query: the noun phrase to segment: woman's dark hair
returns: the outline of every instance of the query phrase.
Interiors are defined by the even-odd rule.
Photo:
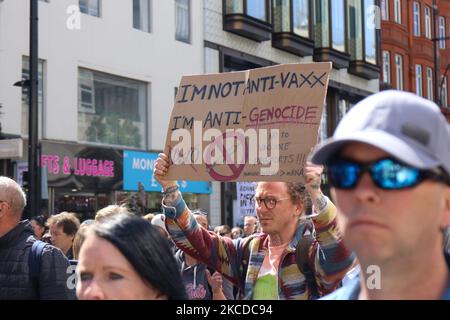
[[[39,216],[34,216],[30,218],[30,220],[34,220],[36,223],[38,225],[43,228],[46,228],[46,219],[47,221],[46,217],[42,215],[37,215]]]
[[[176,300],[187,299],[184,286],[177,264],[167,240],[147,221],[139,217],[122,214],[118,214],[92,226],[95,235],[108,241],[116,247],[125,257],[131,264],[142,279],[165,295],[167,295],[169,300]]]

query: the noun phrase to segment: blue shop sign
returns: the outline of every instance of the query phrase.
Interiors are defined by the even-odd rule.
[[[146,191],[152,191],[161,192],[161,186],[154,178],[153,173],[154,163],[156,162],[158,154],[157,153],[153,153],[130,151],[123,151],[123,189],[127,191],[138,191],[138,182],[141,182],[144,186]],[[202,181],[178,181],[181,191],[186,193],[205,194],[210,194],[211,190],[210,183]]]

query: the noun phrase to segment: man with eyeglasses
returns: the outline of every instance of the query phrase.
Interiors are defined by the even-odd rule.
[[[164,177],[169,167],[169,160],[166,154],[160,154],[154,166],[154,176],[164,189],[163,205],[167,226],[172,238],[180,249],[217,270],[236,285],[240,290],[240,298],[260,300],[311,299],[331,292],[337,288],[345,274],[351,267],[354,261],[354,255],[343,245],[336,224],[336,208],[327,197],[322,194],[320,187],[322,167],[309,164],[305,166],[306,190],[310,195],[316,212],[311,218],[312,223],[305,223],[304,212],[305,185],[300,183],[270,182],[259,182],[256,189],[256,211],[263,232],[234,240],[206,231],[197,224],[194,217],[184,202],[176,181],[169,181]],[[306,235],[313,239],[302,249],[305,253],[305,263],[309,265],[312,281],[308,283],[298,266],[296,252],[297,246]]]
[[[313,162],[326,165],[333,198],[339,210],[338,223],[345,242],[357,255],[361,268],[360,275],[326,298],[331,299],[450,299],[450,258],[444,251],[444,232],[450,224],[450,131],[448,123],[434,103],[410,93],[395,91],[385,91],[369,97],[357,104],[340,122],[333,136],[318,147],[313,156]]]

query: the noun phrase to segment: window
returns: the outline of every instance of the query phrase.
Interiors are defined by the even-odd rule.
[[[422,85],[422,67],[421,65],[417,65],[415,66],[416,78],[416,94],[420,96],[423,96]]]
[[[399,90],[403,90],[403,60],[401,55],[397,54],[395,56],[396,78],[397,88]]]
[[[414,36],[420,36],[420,28],[420,5],[419,3],[415,1],[413,4],[413,18],[414,32]]]
[[[382,20],[389,20],[389,0],[381,0],[381,16]]]
[[[383,82],[389,84],[391,83],[390,68],[390,55],[389,51],[383,51]]]
[[[330,46],[330,39],[329,8],[329,0],[316,0],[315,3],[315,42],[317,47],[321,47],[325,48]]]
[[[190,0],[176,0],[175,5],[175,16],[176,30],[175,39],[183,42],[190,43]]]
[[[147,102],[147,87],[146,83],[116,76],[80,68],[79,70],[78,95],[78,140],[83,141],[140,148],[142,149],[146,148]]]
[[[247,15],[248,15],[255,18],[259,20],[267,21],[269,19],[267,18],[266,1],[264,0],[246,0],[247,2]]]
[[[274,32],[291,32],[299,36],[306,38],[310,38],[309,11],[309,0],[274,0],[273,13],[273,22]]]
[[[310,38],[309,27],[309,0],[293,0],[293,32],[298,35],[306,38]]]
[[[269,22],[269,13],[267,4],[267,0],[225,0],[225,14],[243,14],[252,17],[252,18],[266,22]],[[285,9],[289,9],[291,6],[291,0],[275,0],[273,4],[274,7],[279,6],[284,6]]]
[[[319,142],[321,142],[328,138],[328,124],[327,120],[328,116],[327,111],[327,105],[326,103],[323,107],[322,115],[319,128]]]
[[[79,2],[80,12],[83,13],[93,16],[99,17],[100,15],[100,0],[79,0]]]
[[[433,72],[432,68],[427,67],[427,97],[429,100],[433,100]]]
[[[447,81],[447,77],[443,77],[443,79],[441,91],[441,96],[440,103],[441,101],[441,106],[446,107],[448,107],[448,96]]]
[[[446,47],[446,42],[444,38],[446,37],[445,26],[445,18],[441,16],[439,18],[439,38],[441,39],[439,42],[439,46],[441,49],[445,49]]]
[[[431,11],[430,7],[426,6],[425,9],[425,34],[426,38],[431,39]]]
[[[22,102],[21,133],[24,135],[28,135],[29,123],[29,91],[28,87],[22,87]],[[39,59],[38,66],[38,119],[39,123],[42,123],[42,114],[44,98],[43,71],[44,69],[44,61]],[[29,58],[26,56],[22,56],[22,80],[26,80],[30,79],[29,62]],[[42,126],[38,126],[39,134],[37,135],[41,136],[42,130]]]
[[[394,0],[394,21],[397,23],[401,24],[401,0]]]
[[[147,32],[151,32],[151,0],[133,0],[133,28],[141,30]]]
[[[377,64],[376,57],[376,31],[375,20],[366,20],[368,17],[368,13],[371,13],[371,8],[375,7],[375,0],[364,0],[364,10],[365,14],[364,17],[365,21],[364,22],[364,27],[365,25],[364,31],[365,61],[366,61],[375,65]]]
[[[347,51],[346,50],[345,41],[345,5],[344,0],[331,0],[331,19],[332,45],[333,49],[343,52]]]
[[[348,19],[349,41],[349,50],[353,61],[362,61],[376,65],[377,61],[376,58],[376,30],[375,21],[371,15],[375,6],[375,0],[348,0]]]

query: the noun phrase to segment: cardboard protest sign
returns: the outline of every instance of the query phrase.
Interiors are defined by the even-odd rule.
[[[255,196],[256,182],[236,182],[237,205],[238,209],[234,217],[234,221],[239,221],[243,220],[245,216],[256,216]]]
[[[331,63],[310,63],[308,64],[288,64],[237,72],[206,75],[184,76],[181,81],[170,120],[167,135],[165,152],[173,163],[168,174],[169,179],[203,180],[210,181],[304,181],[303,168],[310,150],[317,142],[318,131],[328,85]]]

